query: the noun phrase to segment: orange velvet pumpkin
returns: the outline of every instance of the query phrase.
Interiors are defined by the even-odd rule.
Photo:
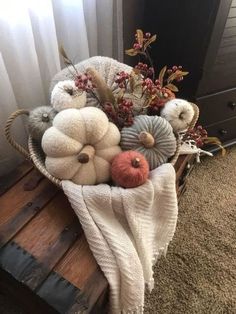
[[[122,187],[131,188],[136,187],[143,184],[147,180],[149,172],[149,165],[147,161],[144,156],[140,153],[135,151],[126,151],[120,153],[113,159],[111,169],[111,175],[114,182],[118,185]]]

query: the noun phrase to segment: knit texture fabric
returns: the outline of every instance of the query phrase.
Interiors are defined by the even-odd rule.
[[[108,281],[110,286],[110,313],[143,313],[145,283],[151,292],[154,285],[152,267],[156,260],[161,254],[166,252],[167,247],[174,234],[176,226],[178,211],[175,183],[175,170],[171,164],[164,164],[150,172],[149,180],[141,186],[131,189],[125,189],[102,184],[95,186],[80,186],[68,181],[62,181],[63,189],[80,221],[92,252]]]
[[[123,63],[118,62],[118,61],[108,57],[98,56],[94,56],[79,63],[75,65],[76,69],[77,69],[78,73],[84,73],[89,68],[94,68],[101,76],[107,85],[111,90],[114,94],[119,93],[120,89],[115,81],[117,77],[117,73],[124,71],[127,73],[132,73],[133,68]],[[74,78],[75,71],[72,67],[68,67],[59,72],[53,77],[50,88],[50,94],[56,84],[60,81],[69,80],[73,80]],[[134,97],[128,88],[124,98],[129,99],[134,101],[135,105],[134,109],[140,109],[143,105],[145,101],[144,97],[139,100],[142,94],[142,91],[136,92],[136,96]],[[87,93],[87,99],[86,106],[92,106],[99,107],[98,101],[89,93]]]

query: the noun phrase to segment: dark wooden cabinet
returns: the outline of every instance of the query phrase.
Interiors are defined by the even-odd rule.
[[[202,79],[200,80],[196,94],[196,100],[200,108],[201,114],[200,122],[205,125],[210,136],[217,136],[224,144],[226,146],[236,143],[236,0],[221,0],[219,6],[207,52],[203,68],[204,69]]]
[[[140,19],[141,13],[136,6],[132,12],[131,0],[126,2],[124,16],[129,11],[129,19],[124,19],[124,28],[125,46],[130,45],[132,38],[126,35],[127,32],[136,28],[141,27],[146,31],[157,34],[157,41],[153,46],[151,53],[157,72],[166,64],[169,66],[176,65],[181,65],[191,73],[179,85],[181,90],[177,97],[185,98],[197,103],[200,108],[200,123],[207,128],[210,135],[219,137],[226,146],[236,142],[236,0],[167,0],[163,1],[159,0],[154,0],[144,1],[138,0],[141,2],[140,9],[144,13]],[[130,59],[126,56],[125,61],[132,64]],[[132,24],[132,29],[127,26]]]

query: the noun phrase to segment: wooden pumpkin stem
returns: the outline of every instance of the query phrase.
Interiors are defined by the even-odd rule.
[[[184,116],[184,112],[181,112],[179,115],[179,119],[182,120],[183,120]]]
[[[47,113],[43,113],[42,116],[42,121],[45,122],[49,122],[50,120],[49,115]]]
[[[68,94],[72,96],[74,92],[73,88],[71,87],[66,87],[65,85],[64,89]]]
[[[140,158],[137,157],[135,158],[131,161],[131,163],[134,168],[138,168],[140,165]]]
[[[143,131],[141,133],[140,131],[139,138],[140,142],[147,148],[150,148],[154,146],[155,142],[154,138],[153,137],[149,132]]]
[[[78,158],[77,158],[80,163],[85,164],[83,163],[88,163],[90,159],[92,159],[93,158],[95,154],[95,150],[93,146],[89,145],[86,145],[81,151],[78,156]]]

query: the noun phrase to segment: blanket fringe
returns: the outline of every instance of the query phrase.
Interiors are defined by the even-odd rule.
[[[170,243],[172,239],[170,239],[168,243],[165,244],[165,246],[159,249],[153,254],[152,263],[153,267],[156,263],[158,258],[159,259],[162,255],[166,258],[167,251],[169,244]],[[147,287],[149,292],[151,293],[154,288],[154,286],[155,282],[153,277],[147,282],[146,283]]]

